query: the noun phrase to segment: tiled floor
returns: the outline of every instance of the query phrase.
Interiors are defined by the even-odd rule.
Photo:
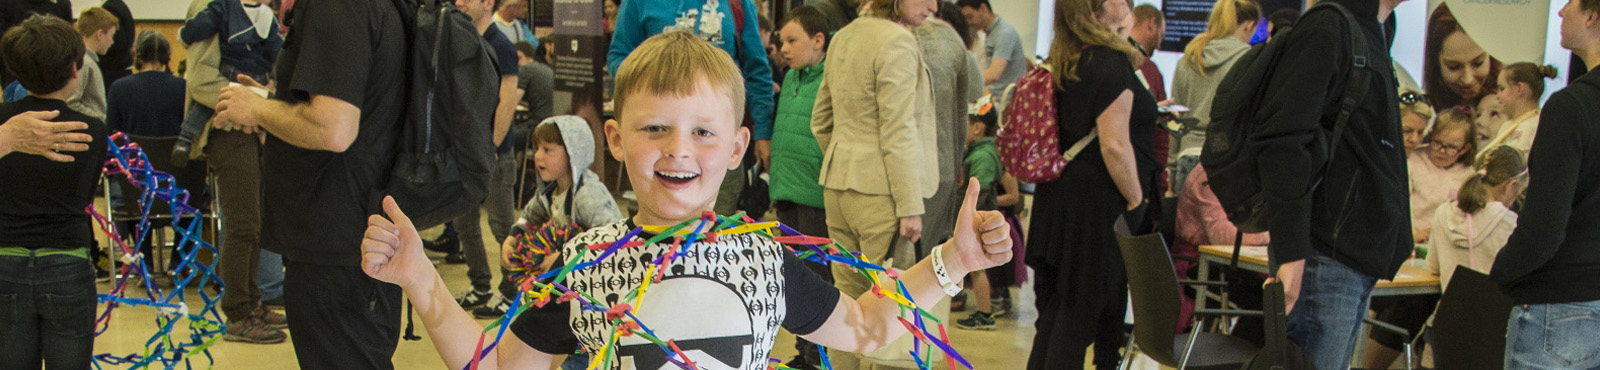
[[[959,329],[951,325],[949,331],[954,347],[980,370],[1023,368],[1034,331],[1032,324],[1037,316],[1029,289],[1023,289],[1016,293],[1018,311],[1015,315],[997,320],[998,329],[993,331],[975,331]],[[293,335],[291,331],[290,342],[271,345],[247,344],[219,341],[211,348],[210,355],[216,360],[213,368],[222,370],[275,369],[291,369],[298,368],[292,345]],[[115,310],[108,330],[96,339],[95,352],[122,355],[142,352],[145,343],[156,330],[154,310],[148,307],[125,307]],[[439,369],[445,367],[431,344],[429,335],[419,325],[415,333],[424,338],[419,341],[401,341],[393,361],[398,369]],[[440,272],[453,290],[468,289],[465,265],[439,265]],[[794,355],[792,336],[785,334],[781,335],[771,357],[787,360]],[[486,239],[490,255],[498,255],[498,243],[490,242]],[[196,357],[195,368],[207,368],[205,357]],[[110,291],[109,283],[101,283],[100,292]],[[964,318],[968,312],[952,313],[953,318]],[[198,297],[191,292],[191,302],[198,302]],[[479,320],[480,324],[488,325],[491,320]],[[124,366],[106,366],[106,368],[127,368]]]

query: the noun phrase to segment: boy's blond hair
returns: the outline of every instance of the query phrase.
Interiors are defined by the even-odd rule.
[[[628,98],[635,93],[658,95],[685,96],[696,93],[696,80],[703,76],[712,88],[725,95],[731,103],[736,124],[743,119],[745,100],[744,78],[736,65],[726,52],[684,31],[665,32],[649,38],[630,53],[618,69],[615,84],[615,108],[617,116],[621,118]]]
[[[85,9],[81,12],[75,26],[81,37],[89,37],[100,31],[116,29],[119,25],[118,19],[110,12],[102,8],[95,7]]]

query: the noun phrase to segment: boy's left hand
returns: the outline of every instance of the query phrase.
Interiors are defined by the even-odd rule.
[[[953,235],[943,250],[946,267],[956,273],[953,277],[964,276],[969,273],[1000,265],[1012,260],[1013,256],[1010,226],[998,211],[976,211],[976,205],[981,190],[977,178],[969,178],[966,195],[960,210]]]

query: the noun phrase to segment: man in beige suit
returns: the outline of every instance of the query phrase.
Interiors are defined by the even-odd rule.
[[[193,144],[193,151],[173,152],[174,161],[185,163],[202,156],[216,177],[219,208],[228,222],[220,248],[219,274],[229,291],[220,304],[228,321],[224,340],[243,343],[272,344],[286,341],[287,335],[283,330],[287,325],[286,316],[263,305],[263,294],[257,283],[262,252],[260,247],[261,201],[260,139],[257,135],[231,129],[218,129],[209,123],[221,91],[230,82],[219,73],[220,54],[215,36],[186,45],[188,60],[185,71],[187,103],[185,120],[205,120],[204,129]],[[191,19],[209,4],[209,0],[192,0],[187,14]]]
[[[860,251],[865,260],[880,261],[888,257],[892,247],[908,248],[921,237],[924,199],[933,196],[938,186],[935,119],[931,84],[916,37],[907,29],[918,25],[937,9],[935,0],[904,0],[892,2],[874,2],[867,15],[856,19],[837,33],[825,58],[826,73],[819,87],[812,117],[812,129],[825,154],[818,182],[824,187],[824,199],[829,236],[851,251]],[[871,286],[866,277],[838,264],[832,268],[836,286],[847,296],[859,296]],[[832,365],[840,369],[858,369],[859,356],[831,350]]]

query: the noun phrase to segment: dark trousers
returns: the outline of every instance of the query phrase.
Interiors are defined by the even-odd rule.
[[[96,292],[93,267],[87,259],[62,255],[45,256],[0,256],[0,369],[40,369],[42,363],[52,370],[90,369],[93,343],[93,328],[96,310]]]
[[[511,226],[515,221],[516,213],[512,190],[514,183],[515,162],[511,153],[499,154],[494,171],[491,175],[488,192],[481,208],[487,211],[490,232],[497,246],[509,237]],[[468,266],[468,276],[472,286],[476,291],[487,292],[492,284],[491,261],[500,261],[499,255],[491,257],[487,255],[480,222],[480,208],[475,208],[454,219],[453,223],[459,232],[461,251]],[[508,298],[515,298],[515,287],[503,280],[499,287],[502,294]],[[502,270],[502,276],[506,276],[506,271]]]
[[[780,222],[805,235],[820,237],[828,237],[825,209],[807,206],[787,201],[777,201],[775,205],[776,214]],[[816,345],[802,338],[796,337],[795,346],[798,354],[813,362],[820,363],[821,355]],[[802,264],[829,283],[833,282],[831,269],[825,265],[809,261],[802,260]]]
[[[228,292],[222,296],[221,307],[229,322],[238,322],[248,317],[261,303],[261,291],[257,283],[261,254],[260,239],[261,217],[261,190],[260,145],[256,135],[235,131],[214,130],[210,136],[206,150],[209,165],[216,176],[220,210],[224,216],[223,239],[220,248],[219,274]]]
[[[1083,292],[1090,289],[1072,286],[1091,284],[1080,280],[1065,278],[1068,273],[1065,269],[1047,264],[1033,265],[1035,276],[1034,287],[1039,316],[1035,324],[1036,332],[1027,369],[1082,369],[1087,347],[1094,344],[1094,365],[1100,369],[1113,369],[1118,366],[1121,356],[1118,350],[1125,342],[1124,322],[1127,302],[1126,277],[1122,273],[1103,277],[1122,289],[1102,289],[1103,297],[1073,296],[1067,292]]]
[[[357,266],[326,266],[285,259],[285,304],[297,359],[301,369],[394,369],[392,359],[399,339],[402,292],[398,286],[370,278]]]

